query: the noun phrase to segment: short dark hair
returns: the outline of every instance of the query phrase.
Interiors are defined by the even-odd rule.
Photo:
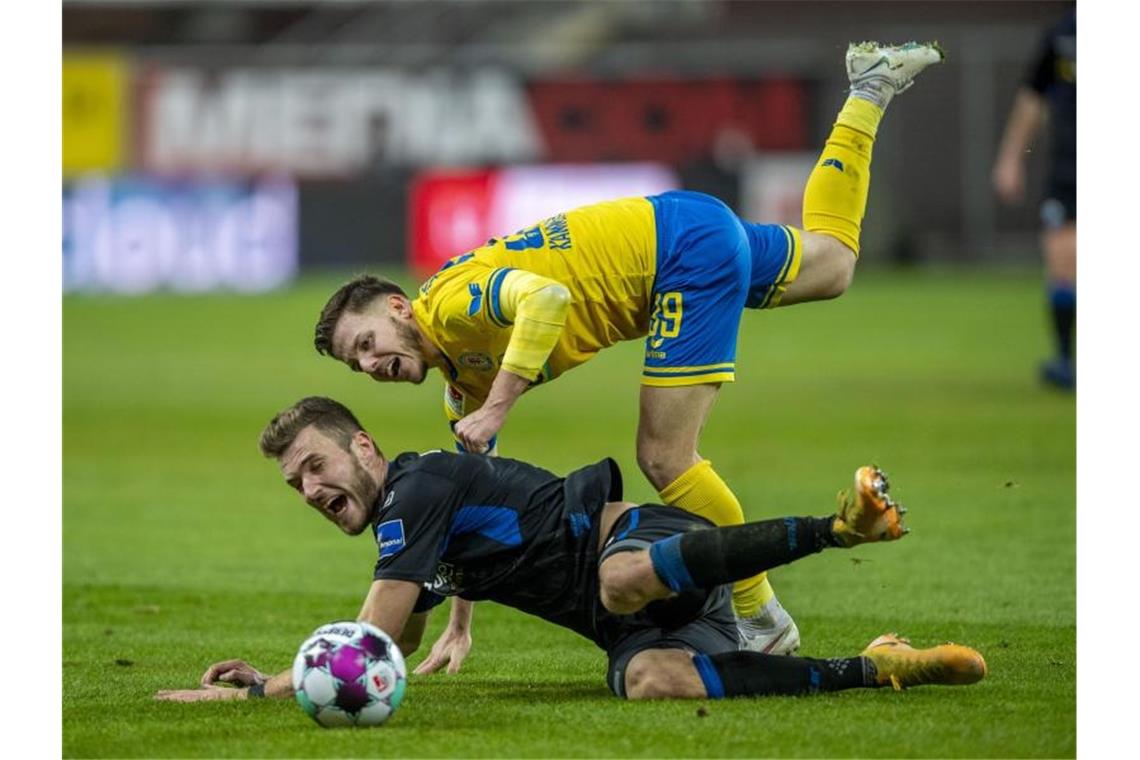
[[[396,294],[407,297],[403,289],[392,281],[370,275],[363,275],[355,278],[338,289],[330,298],[321,311],[314,333],[314,345],[319,354],[332,356],[332,339],[338,321],[345,312],[356,314],[360,313],[378,297],[388,294]]]
[[[303,429],[311,425],[326,434],[347,452],[354,434],[363,430],[362,425],[348,408],[336,401],[326,397],[313,396],[304,398],[274,416],[261,433],[259,447],[264,456],[279,459]]]

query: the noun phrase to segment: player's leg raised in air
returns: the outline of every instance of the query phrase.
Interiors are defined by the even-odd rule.
[[[903,536],[902,509],[889,496],[886,478],[876,467],[862,467],[856,472],[855,487],[841,502],[837,514],[821,518],[785,518],[718,528],[677,509],[654,506],[633,507],[602,526],[609,534],[600,555],[599,588],[602,603],[614,617],[604,622],[610,659],[609,686],[625,698],[714,698],[754,695],[792,695],[864,687],[892,686],[897,688],[927,684],[959,685],[977,682],[987,674],[983,657],[971,648],[950,643],[919,650],[895,634],[885,634],[869,644],[858,657],[820,659],[769,655],[733,647],[727,595],[721,585],[832,547],[849,547],[868,542],[895,540]]]
[[[875,43],[850,44],[846,57],[850,93],[806,185],[803,202],[803,230],[744,222],[752,245],[753,271],[748,307],[766,308],[837,297],[851,284],[860,247],[860,232],[869,189],[872,150],[880,121],[893,96],[911,87],[917,74],[930,65],[944,58],[938,45],[913,43],[895,46],[882,46]]]

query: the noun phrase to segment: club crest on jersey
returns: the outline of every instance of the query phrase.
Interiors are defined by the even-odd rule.
[[[399,553],[405,547],[405,533],[402,519],[397,519],[380,523],[376,530],[376,537],[379,550],[379,558],[382,559]]]
[[[459,355],[458,362],[463,367],[480,371],[491,371],[494,367],[494,363],[490,356],[486,354],[477,352],[466,352]]]

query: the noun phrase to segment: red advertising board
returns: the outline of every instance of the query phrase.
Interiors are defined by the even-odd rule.
[[[494,170],[438,171],[421,173],[413,179],[409,190],[408,264],[422,276],[434,272],[446,259],[483,244],[492,233],[488,231],[490,207],[492,199],[491,187],[495,179]]]
[[[807,140],[807,97],[802,81],[788,79],[732,80],[641,79],[629,81],[540,81],[529,84],[530,100],[549,161],[612,161],[653,160],[682,164],[709,155],[720,133],[727,130],[746,137],[757,150],[795,150],[805,148]]]
[[[448,259],[479,246],[492,237],[508,234],[556,213],[591,203],[620,197],[655,194],[680,187],[675,171],[665,166],[651,163],[524,166],[493,170],[438,170],[421,173],[412,182],[409,196],[408,263],[418,273],[425,276],[435,271]]]

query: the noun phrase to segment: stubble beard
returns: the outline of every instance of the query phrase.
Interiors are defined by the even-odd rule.
[[[424,357],[421,334],[414,322],[410,322],[403,320],[397,320],[394,316],[388,315],[403,346],[405,353],[415,357],[420,370],[418,379],[410,380],[414,384],[421,384],[427,375],[428,364]]]

